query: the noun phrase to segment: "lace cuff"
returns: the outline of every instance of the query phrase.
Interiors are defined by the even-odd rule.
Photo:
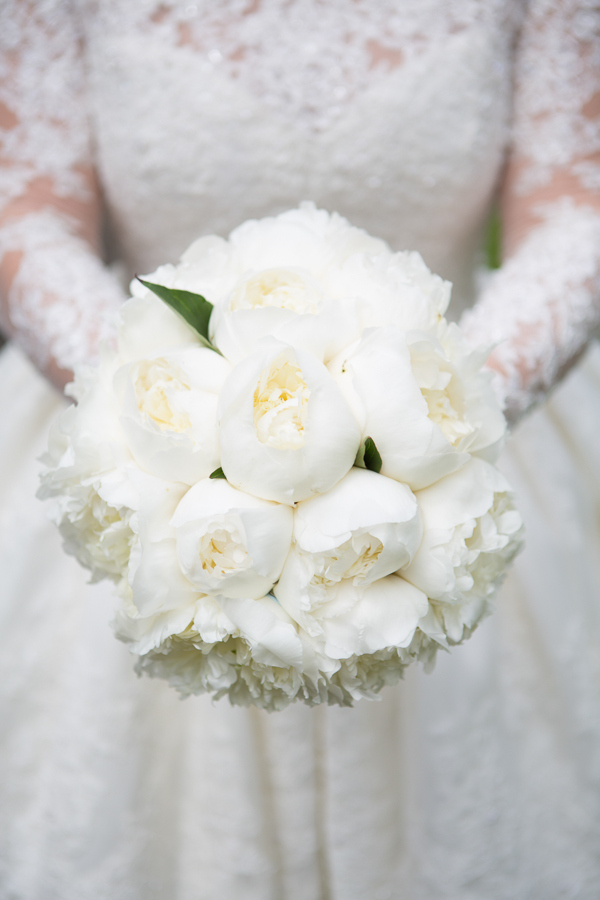
[[[563,199],[545,210],[545,222],[532,231],[515,254],[490,279],[476,307],[464,315],[462,324],[469,339],[478,344],[497,344],[489,360],[496,373],[495,385],[509,421],[513,423],[541,400],[584,349],[593,331],[600,323],[600,213],[588,207],[576,206],[571,200]]]
[[[86,110],[85,77],[77,18],[69,0],[4,0],[0,32],[0,257],[7,286],[4,297],[4,324],[42,371],[55,374],[57,380],[68,376],[68,372],[77,362],[95,360],[99,341],[107,335],[110,315],[122,301],[124,291],[81,234],[96,234],[98,223],[90,134]]]
[[[7,294],[8,316],[15,333],[15,339],[41,370],[48,370],[53,363],[66,371],[83,362],[96,363],[100,341],[109,338],[112,328],[111,321],[123,298],[123,291],[114,275],[106,268],[87,242],[74,233],[74,224],[67,218],[47,208],[23,216],[5,225],[0,231],[0,259],[11,250],[22,254],[20,265]]]
[[[503,194],[503,215],[507,241],[514,249],[505,264],[490,278],[475,309],[465,314],[462,322],[469,337],[476,343],[497,344],[488,362],[497,374],[496,385],[511,423],[540,401],[581,353],[600,321],[600,64],[600,8],[595,0],[529,0],[516,58],[513,132],[511,152]]]

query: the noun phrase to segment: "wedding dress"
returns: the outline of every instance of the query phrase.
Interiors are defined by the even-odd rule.
[[[414,669],[399,686],[351,709],[294,707],[273,715],[196,697],[183,701],[164,683],[134,676],[132,657],[110,632],[111,590],[105,583],[89,586],[36,499],[37,464],[50,422],[65,403],[24,355],[46,370],[91,358],[130,277],[172,260],[200,233],[225,233],[247,218],[273,214],[309,198],[401,248],[419,249],[430,268],[453,281],[453,317],[478,302],[463,322],[474,341],[501,342],[495,353],[498,384],[513,423],[540,400],[581,353],[600,318],[599,120],[600,12],[592,0],[242,0],[4,0],[0,36],[2,150],[0,254],[18,270],[6,298],[5,324],[16,336],[0,355],[0,772],[0,898],[16,900],[551,900],[600,896],[600,351],[593,345],[547,402],[515,428],[501,462],[517,493],[528,543],[499,597],[497,611],[466,644],[440,659],[432,675]],[[510,144],[520,162],[513,193],[529,216],[515,251],[494,275],[482,273],[480,240]],[[112,266],[103,265],[74,224],[69,204],[93,204],[89,173],[93,162],[101,184]],[[19,203],[32,186],[51,200],[25,212]]]

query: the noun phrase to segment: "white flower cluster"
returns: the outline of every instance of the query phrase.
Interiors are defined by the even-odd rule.
[[[431,666],[437,649],[464,640],[485,614],[508,564],[520,545],[522,526],[505,479],[494,466],[506,425],[482,366],[486,355],[468,348],[457,326],[444,320],[451,285],[429,272],[418,253],[397,253],[338,216],[305,204],[278,217],[244,223],[226,240],[211,235],[194,242],[177,266],[167,265],[132,285],[132,297],[121,309],[116,350],[105,348],[98,368],[81,368],[71,389],[78,405],[68,408],[53,429],[40,495],[50,498],[68,550],[97,578],[111,577],[118,585],[117,635],[138,655],[138,669],[166,678],[183,694],[209,692],[237,703],[278,709],[295,700],[349,705],[401,677],[404,667],[416,658]],[[179,315],[147,283],[187,302],[194,294],[211,316],[204,336],[185,311]]]

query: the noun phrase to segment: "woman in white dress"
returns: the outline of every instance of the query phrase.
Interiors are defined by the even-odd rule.
[[[490,360],[513,423],[539,401],[584,351],[600,316],[600,9],[592,0],[318,0],[2,0],[0,78],[0,244],[4,331],[14,339],[0,355],[0,899],[5,900],[439,900],[596,900],[600,893],[600,351],[591,348],[551,399],[517,428],[503,457],[527,526],[527,547],[500,595],[497,613],[428,675],[416,670],[377,703],[362,702],[352,709],[294,707],[274,715],[195,697],[182,702],[165,683],[134,677],[131,656],[110,632],[111,590],[104,585],[89,587],[36,500],[36,458],[44,448],[49,423],[65,402],[24,355],[59,387],[76,361],[93,358],[108,317],[124,297],[123,278],[175,259],[196,235],[227,232],[246,218],[274,214],[309,198],[401,248],[419,249],[430,267],[454,282],[453,317],[476,303],[463,322],[475,341],[501,342]],[[498,191],[502,194],[506,262],[492,277],[478,277],[483,227]],[[101,261],[102,227],[119,270]]]

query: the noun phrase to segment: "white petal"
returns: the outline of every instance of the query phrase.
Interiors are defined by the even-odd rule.
[[[338,547],[355,533],[374,533],[377,528],[387,529],[388,540],[383,544],[387,551],[388,544],[394,544],[389,549],[390,557],[408,559],[414,555],[421,541],[422,531],[419,506],[414,495],[408,486],[371,471],[353,467],[341,481],[325,494],[310,499],[298,504],[294,514],[294,539],[302,550],[313,553],[326,551]],[[386,571],[381,571],[375,578],[390,574],[405,562]]]
[[[393,574],[358,590],[345,582],[339,591],[357,591],[359,597],[346,614],[322,620],[327,654],[334,658],[343,659],[353,655],[370,654],[389,647],[405,647],[409,645],[414,635],[419,619],[427,613],[428,603],[426,595],[409,583]]]
[[[510,491],[507,480],[495,467],[478,458],[472,458],[468,464],[461,469],[416,494],[423,516],[425,529],[448,529],[482,515],[492,506],[494,493]]]
[[[322,363],[312,355],[271,339],[265,339],[265,348],[237,365],[224,385],[219,402],[221,463],[228,480],[238,488],[259,497],[291,505],[312,495],[329,490],[352,466],[360,441],[359,429],[340,391]],[[260,440],[254,421],[254,399],[261,373],[284,356],[301,369],[301,376],[309,392],[305,422],[297,446],[279,447]]]
[[[302,668],[302,645],[295,628],[286,617],[282,610],[277,610],[278,603],[270,597],[259,600],[245,599],[234,599],[217,596],[216,600],[228,617],[251,646],[255,661],[267,665]]]
[[[360,320],[357,305],[350,302],[343,304],[329,301],[318,314],[298,314],[291,310],[270,307],[219,312],[214,329],[213,342],[231,363],[235,364],[256,351],[260,340],[266,336],[270,336],[285,343],[314,354],[318,359],[326,362],[358,338],[360,334]]]
[[[201,478],[208,477],[219,465],[220,458],[216,412],[219,391],[231,368],[227,361],[213,351],[203,348],[195,347],[138,360],[120,368],[114,377],[115,393],[120,398],[121,410],[120,422],[130,449],[139,466],[146,471],[163,479],[193,484]],[[156,396],[161,398],[160,412],[164,415],[164,409],[168,410],[174,420],[170,423],[163,422],[160,417],[153,417],[148,402]],[[141,379],[142,366],[148,372],[156,374],[146,390],[146,379]],[[145,393],[139,393],[141,384]]]
[[[177,555],[181,569],[191,583],[204,592],[238,598],[259,598],[269,591],[279,576],[290,547],[293,521],[292,513],[289,507],[264,501],[234,488],[223,479],[204,479],[191,488],[179,504],[171,521],[176,533]]]
[[[188,606],[151,616],[134,618],[121,611],[115,616],[115,629],[117,634],[121,639],[131,643],[132,652],[143,655],[160,646],[168,637],[182,632],[193,622],[198,604],[194,601]]]
[[[457,469],[469,459],[468,455],[457,451],[446,439],[438,426],[429,419],[427,405],[413,374],[409,349],[402,333],[394,327],[366,330],[360,343],[346,360],[339,356],[329,367],[350,405],[364,410],[364,418],[361,422],[363,438],[369,436],[373,439],[382,458],[382,474],[406,483],[414,490],[420,489]]]

